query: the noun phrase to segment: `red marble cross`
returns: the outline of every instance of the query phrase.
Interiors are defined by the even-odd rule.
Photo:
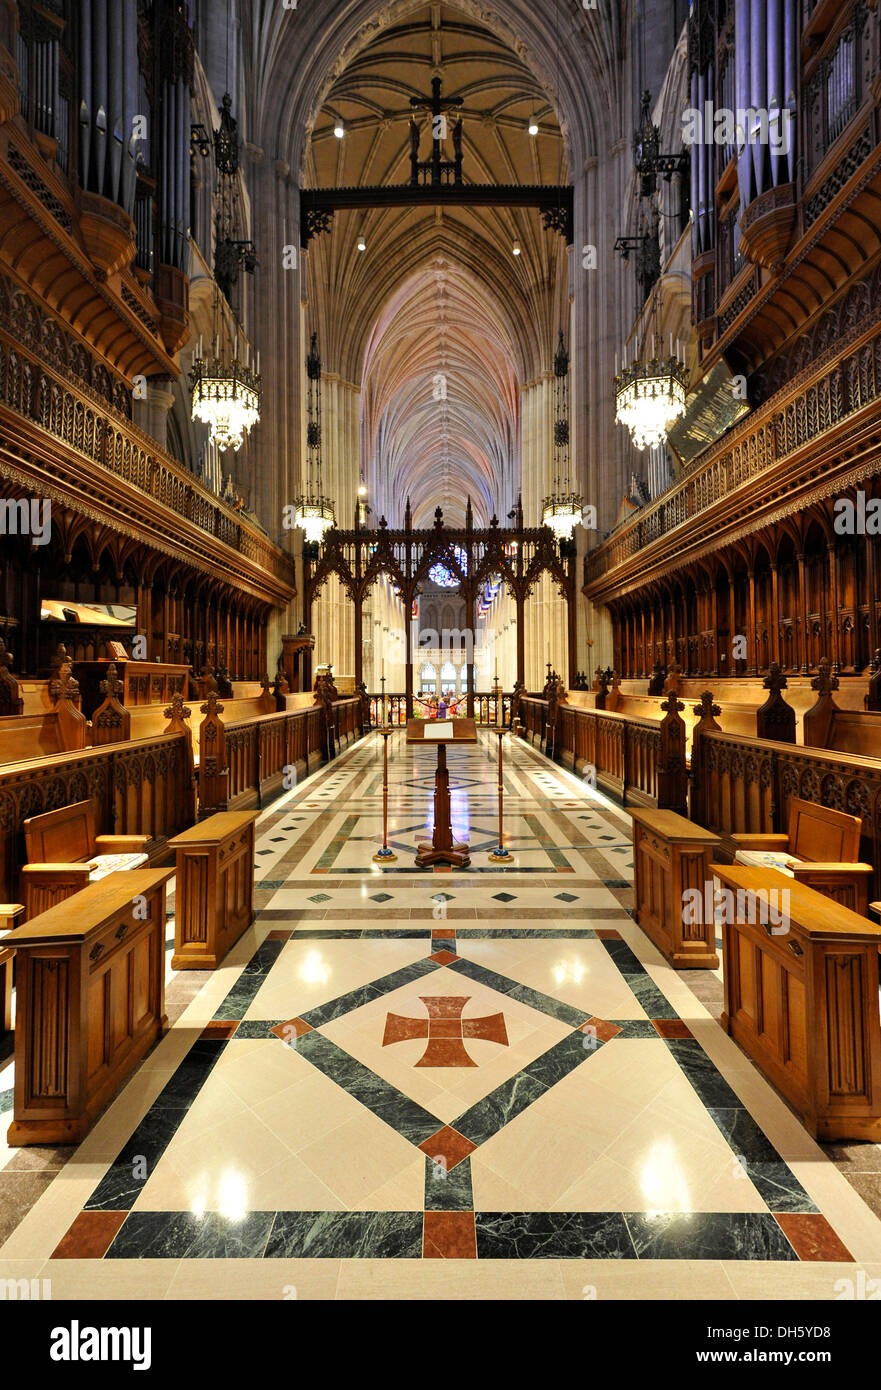
[[[382,1046],[409,1039],[428,1038],[428,1044],[424,1054],[415,1065],[419,1067],[472,1067],[477,1065],[465,1050],[463,1039],[470,1038],[493,1041],[508,1046],[508,1042],[503,1012],[477,1019],[461,1019],[462,1012],[471,996],[420,997],[428,1013],[427,1019],[415,1019],[388,1013]]]

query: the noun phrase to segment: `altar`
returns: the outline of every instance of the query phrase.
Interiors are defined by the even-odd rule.
[[[417,843],[416,865],[420,867],[429,867],[440,862],[462,868],[470,864],[470,848],[467,843],[454,841],[452,832],[448,769],[446,761],[446,749],[449,744],[477,742],[477,727],[474,718],[433,719],[411,719],[407,721],[406,738],[408,743],[434,743],[437,747],[437,765],[435,777],[434,829],[431,841]]]

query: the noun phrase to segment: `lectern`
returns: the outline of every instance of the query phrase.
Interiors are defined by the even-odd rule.
[[[475,719],[459,718],[447,720],[433,720],[413,719],[407,721],[406,734],[408,743],[434,743],[437,747],[437,767],[435,777],[434,830],[431,842],[420,842],[417,846],[416,865],[422,868],[441,862],[463,868],[470,864],[470,849],[466,842],[454,842],[451,823],[449,776],[446,761],[446,751],[448,744],[477,743],[477,730]]]

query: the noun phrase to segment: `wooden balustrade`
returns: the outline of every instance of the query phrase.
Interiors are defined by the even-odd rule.
[[[634,718],[609,712],[564,705],[559,707],[555,741],[548,739],[548,701],[524,696],[519,704],[519,716],[525,736],[545,752],[553,750],[555,758],[627,804],[653,806],[658,804],[658,770],[661,752],[661,726],[659,722]]]
[[[223,719],[224,703],[209,695],[200,729],[199,797],[201,815],[262,805],[264,798],[295,784],[296,778],[309,774],[322,759],[326,745],[323,708],[318,705],[227,722]],[[354,698],[333,702],[335,746],[342,747],[361,734],[361,700]]]

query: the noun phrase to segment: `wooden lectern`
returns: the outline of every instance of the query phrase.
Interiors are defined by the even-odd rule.
[[[420,842],[417,846],[416,864],[420,867],[428,867],[437,863],[444,863],[459,867],[470,865],[470,852],[468,843],[454,841],[451,824],[449,777],[446,761],[446,749],[449,744],[477,743],[476,720],[465,718],[432,720],[412,719],[407,721],[406,736],[408,743],[435,743],[437,747],[437,767],[435,777],[434,831],[431,842]]]

